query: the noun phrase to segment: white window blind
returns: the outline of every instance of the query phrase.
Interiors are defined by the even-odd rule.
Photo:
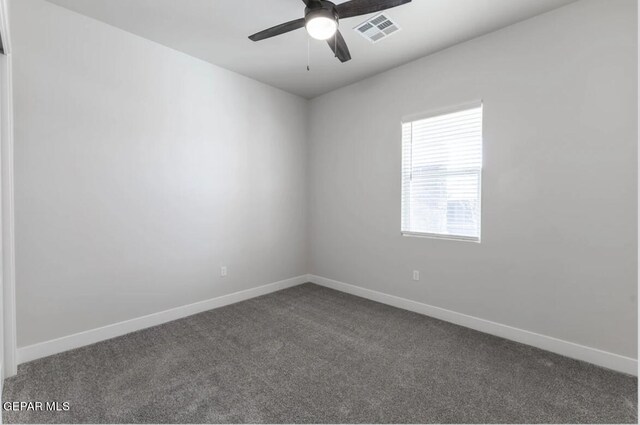
[[[401,229],[403,234],[432,236],[476,241],[480,241],[481,207],[482,135],[482,104],[477,104],[461,110],[431,117],[403,122],[402,129],[402,220]]]

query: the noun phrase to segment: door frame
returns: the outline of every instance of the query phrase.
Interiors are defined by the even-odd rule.
[[[0,0],[0,33],[5,54],[0,56],[0,212],[1,224],[0,228],[1,238],[1,272],[0,276],[2,280],[1,303],[2,313],[0,317],[1,324],[0,329],[1,336],[0,340],[2,352],[2,379],[16,374],[18,361],[17,356],[15,281],[15,240],[14,201],[14,136],[12,60],[12,48],[9,21],[9,0]]]

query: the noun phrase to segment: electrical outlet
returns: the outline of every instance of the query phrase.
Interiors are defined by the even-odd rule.
[[[226,277],[227,275],[227,266],[221,266],[220,271],[220,276],[222,277]]]
[[[419,281],[420,279],[420,275],[419,277],[420,272],[418,270],[414,270],[413,273],[413,280],[415,281]]]

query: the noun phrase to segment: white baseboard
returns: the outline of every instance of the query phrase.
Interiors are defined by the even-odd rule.
[[[309,275],[308,280],[316,284],[399,308],[425,315],[490,334],[532,346],[568,357],[580,360],[617,371],[638,376],[638,363],[636,359],[585,346],[483,319],[407,299],[364,288],[314,275]]]
[[[128,320],[121,322],[55,339],[23,347],[18,347],[17,356],[19,364],[95,343],[175,320],[263,295],[298,285],[309,281],[309,275],[302,275],[296,277],[257,287],[206,300]]]
[[[445,309],[326,278],[313,275],[303,275],[296,277],[171,309],[36,344],[18,348],[17,353],[18,362],[22,363],[95,343],[220,307],[228,305],[291,287],[307,282],[312,282],[316,284],[399,308],[425,315],[542,349],[607,368],[636,376],[638,375],[638,363],[635,359],[509,326]]]

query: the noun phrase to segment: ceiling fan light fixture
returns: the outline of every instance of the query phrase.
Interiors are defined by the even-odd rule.
[[[312,38],[319,40],[326,40],[332,37],[336,32],[338,28],[338,22],[337,18],[331,10],[325,9],[317,9],[309,12],[305,18],[305,26],[308,33]]]
[[[371,14],[406,4],[413,0],[349,0],[336,4],[329,0],[302,0],[306,6],[304,10],[305,17],[282,23],[249,36],[249,39],[255,42],[297,30],[305,27],[310,37],[320,40],[325,40],[337,59],[344,63],[352,59],[346,42],[338,28],[340,19]],[[376,26],[387,35],[392,31],[398,30],[392,23],[384,21]],[[363,32],[361,26],[358,31]],[[393,25],[387,28],[386,24]]]

